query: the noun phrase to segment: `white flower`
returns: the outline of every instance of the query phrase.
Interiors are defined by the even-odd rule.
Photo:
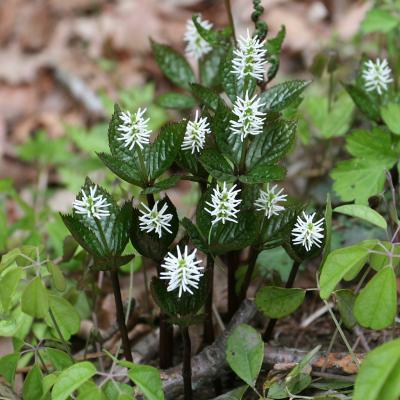
[[[199,113],[197,109],[195,119],[193,122],[189,121],[187,125],[182,146],[181,145],[182,150],[187,150],[191,149],[191,153],[199,152],[203,149],[205,142],[205,136],[211,132],[208,122],[206,117],[199,118]]]
[[[119,115],[121,122],[116,129],[122,134],[116,139],[123,142],[124,142],[124,147],[128,147],[130,151],[135,147],[136,143],[142,150],[144,144],[148,144],[150,141],[150,135],[151,131],[148,129],[148,125],[149,119],[144,119],[143,116],[147,109],[139,109],[133,116],[129,111],[123,112]]]
[[[273,215],[277,215],[286,208],[278,204],[280,202],[286,201],[287,194],[281,194],[283,191],[283,189],[279,190],[276,194],[275,191],[278,185],[274,185],[271,189],[268,182],[266,191],[260,190],[260,194],[258,199],[256,200],[254,204],[258,212],[259,211],[263,211],[268,219]]]
[[[168,253],[164,260],[164,262],[161,267],[167,270],[160,273],[160,279],[169,280],[168,284],[167,291],[172,291],[179,288],[178,296],[181,297],[182,292],[188,292],[194,294],[190,287],[197,289],[200,278],[203,274],[203,267],[198,265],[201,261],[196,260],[196,249],[190,254],[188,254],[188,247],[185,246],[183,255],[178,245],[177,250],[177,256],[175,256],[171,253]]]
[[[365,67],[362,76],[365,82],[365,88],[367,92],[376,91],[380,95],[388,89],[388,84],[393,81],[391,74],[391,70],[386,59],[381,60],[378,58],[375,63],[371,60],[365,63]]]
[[[157,233],[161,239],[163,229],[171,234],[173,232],[168,228],[171,226],[170,222],[174,216],[172,214],[166,213],[168,207],[166,203],[162,206],[161,210],[158,210],[158,201],[156,201],[152,209],[148,208],[143,202],[142,205],[146,211],[139,210],[142,214],[139,218],[140,223],[139,225],[141,230],[148,233],[154,231]]]
[[[241,135],[242,142],[249,134],[254,135],[258,135],[262,132],[264,121],[265,114],[258,109],[264,105],[260,102],[260,98],[256,99],[257,95],[249,99],[249,94],[247,91],[244,99],[237,97],[236,101],[233,108],[233,113],[238,117],[237,121],[233,120],[230,121],[231,129],[232,133]]]
[[[184,35],[184,41],[187,43],[185,51],[188,56],[192,56],[197,60],[201,58],[204,55],[210,52],[212,49],[211,45],[205,40],[201,36],[198,32],[194,23],[192,19],[189,19],[186,24],[186,31]],[[211,29],[213,25],[209,21],[205,20],[203,21],[199,15],[197,20],[200,25],[205,29]]]
[[[241,36],[238,41],[238,48],[234,50],[234,57],[232,62],[233,66],[232,72],[241,79],[247,77],[252,77],[258,80],[263,80],[264,76],[264,65],[266,62],[266,50],[264,46],[264,42],[262,42],[255,37],[250,36],[249,30],[247,30],[247,37]]]
[[[300,215],[297,217],[297,221],[292,231],[293,241],[294,244],[300,244],[305,247],[308,252],[314,244],[318,247],[321,247],[321,241],[324,236],[321,232],[324,230],[323,226],[324,218],[320,219],[319,221],[313,222],[314,216],[315,218],[315,213],[308,215],[303,211],[303,220]]]
[[[235,190],[236,186],[237,185],[233,185],[229,191],[226,186],[226,182],[223,183],[223,186],[222,190],[218,184],[213,190],[211,197],[211,202],[205,202],[211,209],[206,209],[206,211],[214,217],[212,224],[214,225],[221,220],[224,225],[225,221],[229,221],[237,223],[237,219],[236,214],[240,211],[237,208],[241,201],[240,199],[236,199],[237,194],[240,192],[240,189]]]
[[[111,204],[106,202],[106,198],[100,194],[96,196],[97,186],[98,185],[94,185],[89,188],[89,194],[86,194],[84,190],[81,190],[82,196],[82,200],[75,199],[73,203],[73,207],[77,214],[87,215],[87,217],[91,218],[102,219],[102,218],[110,215],[108,208]]]

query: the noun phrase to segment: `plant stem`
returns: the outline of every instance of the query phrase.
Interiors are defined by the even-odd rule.
[[[294,261],[291,269],[290,274],[286,283],[285,288],[292,288],[298,272],[299,268],[301,264],[299,261]],[[277,319],[270,319],[270,320],[265,331],[264,330],[263,339],[266,343],[268,341],[272,338],[272,334],[277,321]]]
[[[189,331],[188,327],[184,326],[186,327],[182,327],[183,352],[183,358],[182,375],[184,383],[184,400],[193,400],[192,385],[191,356],[191,343]]]
[[[231,4],[230,0],[225,0],[225,5],[229,21],[230,26],[232,30],[232,34],[235,42],[235,45],[237,41],[233,17],[232,11]]]
[[[110,270],[115,302],[116,308],[117,324],[118,322],[119,329],[121,336],[125,358],[126,360],[131,362],[133,361],[128,334],[127,328],[125,322],[125,317],[124,313],[120,287],[118,275],[118,269],[114,268]]]
[[[242,285],[239,295],[239,305],[246,297],[248,288],[250,284],[251,280],[255,267],[257,258],[259,253],[257,249],[255,247],[251,246],[249,256],[248,266],[246,272]]]
[[[212,344],[215,338],[214,330],[213,325],[213,320],[212,316],[213,316],[212,310],[213,298],[214,262],[212,257],[209,253],[207,256],[207,265],[206,269],[207,273],[209,289],[208,295],[207,295],[204,308],[205,310],[205,315],[203,325],[203,341],[204,345],[208,345]]]

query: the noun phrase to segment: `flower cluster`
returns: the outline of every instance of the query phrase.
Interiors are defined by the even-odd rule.
[[[267,184],[267,191],[260,190],[260,194],[258,198],[254,204],[257,211],[263,211],[265,215],[268,219],[272,217],[272,215],[277,215],[285,209],[283,206],[279,205],[280,202],[286,201],[287,194],[280,194],[284,191],[281,189],[276,193],[277,185],[274,185],[271,189],[269,184]]]
[[[212,226],[220,221],[225,225],[225,221],[229,221],[237,223],[237,214],[239,211],[238,207],[242,200],[235,198],[240,193],[240,189],[236,189],[236,185],[233,185],[228,191],[226,183],[224,181],[222,189],[218,184],[213,190],[211,197],[211,202],[205,202],[211,208],[205,210],[213,217]]]
[[[151,131],[148,129],[148,125],[149,119],[144,119],[143,115],[146,113],[146,109],[139,109],[133,116],[129,111],[123,112],[119,115],[121,122],[116,129],[122,134],[116,139],[123,142],[124,147],[128,147],[130,151],[137,145],[143,150],[144,145],[150,143],[150,135]]]
[[[388,84],[392,82],[393,80],[391,76],[391,70],[386,59],[380,60],[379,58],[374,62],[371,60],[365,63],[365,67],[363,71],[362,76],[365,82],[365,87],[366,91],[370,92],[375,91],[380,95],[388,89]]]
[[[187,125],[182,146],[181,145],[182,150],[191,150],[192,154],[199,152],[203,149],[205,142],[206,133],[207,134],[211,133],[208,122],[206,117],[199,117],[199,112],[197,109],[194,121],[189,121]]]
[[[315,218],[315,213],[309,215],[303,212],[303,218],[300,216],[297,217],[297,221],[292,231],[293,241],[294,244],[300,244],[305,247],[308,252],[314,244],[315,245],[321,248],[321,243],[324,236],[322,232],[324,230],[323,226],[324,218],[321,219],[313,223],[314,216]]]
[[[264,65],[266,62],[266,50],[263,42],[262,42],[255,37],[250,36],[249,30],[247,30],[247,37],[241,36],[238,41],[238,48],[234,50],[234,57],[232,62],[233,66],[232,72],[240,78],[252,77],[258,80],[263,80],[264,76]]]
[[[81,190],[82,196],[81,200],[76,199],[73,203],[73,208],[77,214],[87,215],[87,217],[91,218],[95,218],[101,220],[102,218],[110,215],[108,208],[111,204],[106,202],[107,200],[104,196],[100,194],[96,196],[97,186],[96,184],[89,188],[89,195],[83,189]]]
[[[172,291],[179,288],[178,297],[180,297],[184,291],[193,294],[191,287],[197,289],[199,280],[203,274],[203,267],[199,265],[202,261],[196,260],[196,249],[190,254],[187,246],[185,245],[183,255],[180,249],[177,245],[177,257],[171,253],[168,253],[164,260],[164,263],[160,266],[167,271],[160,273],[160,279],[169,280],[167,290]]]
[[[188,56],[191,56],[197,60],[201,58],[212,50],[211,45],[205,40],[201,36],[197,30],[195,25],[192,19],[187,21],[186,27],[186,31],[184,35],[184,40],[186,43],[186,47],[185,51]],[[201,16],[198,16],[197,20],[200,25],[205,29],[211,29],[213,25],[209,21],[205,20],[201,20]]]
[[[160,239],[162,236],[162,230],[172,233],[170,229],[170,222],[174,216],[172,214],[166,213],[168,207],[165,203],[162,208],[158,211],[158,200],[154,205],[152,209],[148,208],[143,202],[141,207],[145,207],[145,211],[140,210],[141,215],[139,218],[140,223],[139,226],[142,231],[149,233],[155,231],[158,235]]]
[[[258,135],[262,132],[265,114],[259,110],[263,105],[260,98],[255,95],[250,99],[247,91],[244,99],[237,97],[236,101],[233,108],[233,113],[239,118],[230,121],[231,129],[231,133],[240,135],[242,141],[249,135]]]

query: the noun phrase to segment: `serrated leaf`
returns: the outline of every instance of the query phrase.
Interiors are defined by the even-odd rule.
[[[297,99],[311,82],[302,80],[293,80],[278,84],[274,86],[260,94],[260,100],[263,105],[260,109],[260,111],[267,112],[274,112],[281,111],[287,107]]]
[[[25,287],[22,293],[21,300],[21,308],[23,312],[33,317],[44,318],[47,314],[49,306],[49,301],[47,289],[44,286],[39,276],[37,276]]]
[[[229,365],[234,372],[245,382],[250,386],[254,386],[254,383],[261,369],[264,356],[264,344],[259,333],[249,325],[241,324],[234,329],[230,335],[227,341],[226,358]]]
[[[164,394],[162,389],[162,385],[160,377],[160,373],[157,368],[152,367],[152,366],[136,364],[129,369],[128,374],[129,378],[137,385],[142,392],[146,400],[164,400]]]
[[[397,309],[397,292],[396,277],[392,267],[388,266],[380,270],[367,284],[360,292],[357,297],[354,306],[354,314],[358,322],[364,327],[374,329],[383,329],[393,324]]]
[[[197,81],[194,74],[189,64],[183,56],[169,46],[161,44],[151,41],[152,49],[157,62],[164,75],[176,85],[185,89],[190,89],[190,83]]]
[[[262,288],[257,292],[255,302],[257,308],[270,318],[282,318],[293,313],[303,302],[305,297],[305,290],[301,289],[286,288],[267,286]]]
[[[53,387],[52,392],[52,400],[65,400],[69,398],[71,394],[83,384],[96,374],[96,369],[93,364],[87,361],[77,363],[63,371],[61,373],[58,377]]]
[[[277,165],[270,165],[262,164],[256,166],[249,171],[244,175],[239,175],[239,181],[248,184],[255,184],[268,183],[268,182],[281,180],[285,177],[286,171],[284,167]]]
[[[268,39],[266,43],[267,53],[267,58],[269,66],[267,74],[268,82],[270,82],[276,75],[279,69],[280,61],[280,56],[282,45],[286,35],[286,29],[284,25],[282,25],[279,31],[275,37]]]
[[[143,190],[143,194],[152,194],[159,193],[159,192],[167,190],[173,187],[180,181],[181,177],[179,175],[175,175],[167,178],[163,180],[157,182],[150,187],[147,188]]]
[[[202,59],[199,65],[200,81],[205,87],[210,88],[219,87],[221,84],[221,72],[223,65],[224,60],[226,56],[226,48],[220,46],[215,48],[205,55]]]
[[[164,108],[179,109],[181,110],[193,108],[196,104],[196,103],[193,97],[184,94],[173,92],[167,92],[162,94],[155,99],[156,104]]]
[[[375,102],[368,93],[359,87],[351,84],[344,85],[344,86],[358,108],[362,112],[369,118],[375,121],[379,121],[380,117],[380,111],[378,107]]]
[[[213,92],[212,90],[207,87],[195,83],[191,85],[192,92],[195,97],[203,104],[209,108],[214,111],[217,110],[219,103],[222,102],[217,93]]]
[[[387,227],[387,222],[379,213],[367,206],[358,204],[349,204],[347,205],[343,205],[335,208],[333,211],[339,213],[359,218],[381,228],[386,231]]]
[[[236,178],[232,167],[217,150],[213,149],[207,149],[201,154],[200,160],[203,166],[210,175],[216,179],[222,181],[231,182],[235,182]]]
[[[367,354],[363,362],[357,375],[354,387],[353,400],[397,400],[400,393],[399,380],[400,348],[400,339],[396,339],[383,344],[379,346]]]
[[[256,136],[250,145],[246,155],[246,167],[248,171],[259,165],[272,164],[281,159],[290,149],[294,142],[296,127],[296,122],[292,121],[279,120],[275,122],[266,125],[262,134]]]
[[[354,203],[367,204],[369,197],[379,194],[383,189],[386,178],[387,161],[383,160],[379,160],[367,159],[363,160],[359,159],[353,159],[339,162],[330,174],[334,180],[333,188],[343,201],[356,201]]]
[[[397,135],[400,135],[400,105],[396,103],[391,102],[381,108],[381,115],[383,120],[387,126],[391,131]]]

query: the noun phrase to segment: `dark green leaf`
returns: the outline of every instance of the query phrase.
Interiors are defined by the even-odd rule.
[[[205,55],[201,61],[199,66],[200,78],[201,83],[206,87],[209,88],[219,87],[221,84],[221,73],[223,65],[224,60],[226,56],[226,51],[227,51],[225,47],[215,47],[212,51]]]
[[[353,310],[356,297],[352,291],[348,289],[343,289],[341,290],[337,290],[335,293],[337,301],[337,307],[339,311],[341,317],[344,324],[348,329],[352,329],[356,325],[356,321],[354,315]]]
[[[152,194],[167,190],[173,187],[180,181],[181,177],[178,175],[173,175],[161,181],[159,181],[154,184],[150,187],[147,188],[143,190],[143,194]]]
[[[253,184],[268,183],[268,182],[282,180],[285,176],[286,170],[284,167],[277,165],[273,165],[261,164],[256,166],[244,175],[239,175],[239,181],[249,184]]]
[[[294,142],[295,135],[297,124],[293,121],[286,121],[280,119],[270,124],[266,124],[263,133],[255,137],[255,138],[250,145],[246,157],[246,168],[250,170],[259,165],[272,164],[281,159],[290,149]]]
[[[301,289],[283,288],[279,287],[267,286],[260,289],[257,293],[255,302],[259,310],[260,310],[270,318],[281,318],[291,314],[303,303],[305,296],[305,290]]]
[[[267,112],[273,112],[281,111],[287,107],[297,99],[311,82],[302,80],[293,80],[278,84],[274,86],[262,93],[261,93],[260,97],[263,107],[260,107],[260,111]]]
[[[206,149],[201,156],[200,160],[203,166],[211,176],[218,180],[229,182],[235,182],[236,178],[232,167],[217,150],[213,149]]]
[[[346,84],[348,85],[344,85],[347,91],[353,100],[356,105],[360,110],[362,112],[369,118],[373,120],[378,122],[380,119],[380,110],[375,102],[369,94],[359,87],[351,84]]]
[[[195,83],[191,85],[192,92],[194,95],[200,102],[214,111],[217,110],[219,103],[222,102],[217,93],[216,93],[207,87]]]
[[[209,247],[207,243],[207,238],[206,238],[201,234],[199,230],[189,219],[185,217],[181,221],[182,226],[184,227],[186,231],[190,238],[191,242],[197,249],[206,253],[210,252],[209,251]]]
[[[282,25],[279,31],[275,37],[269,39],[266,44],[267,52],[267,57],[269,66],[267,74],[268,82],[272,80],[276,75],[279,69],[281,48],[286,34],[286,28]]]
[[[155,102],[158,105],[165,108],[178,109],[189,109],[193,108],[196,104],[195,100],[190,96],[179,93],[173,92],[168,92],[162,94],[156,98]]]
[[[195,82],[196,80],[193,71],[185,58],[176,51],[167,45],[159,44],[153,41],[151,43],[155,58],[160,68],[168,79],[178,86],[186,89],[190,89],[190,83]]]

